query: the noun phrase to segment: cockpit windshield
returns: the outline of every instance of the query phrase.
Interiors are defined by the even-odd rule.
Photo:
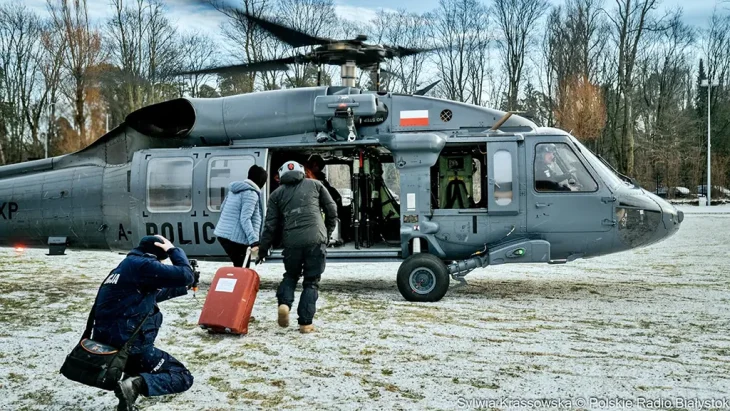
[[[615,191],[619,187],[623,185],[632,185],[623,180],[607,166],[594,154],[586,147],[579,142],[575,137],[571,136],[571,139],[578,149],[585,157],[611,191]]]

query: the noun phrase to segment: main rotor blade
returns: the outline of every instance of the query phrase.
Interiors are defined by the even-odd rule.
[[[294,56],[280,59],[243,64],[217,67],[198,70],[187,71],[174,73],[176,75],[205,74],[210,74],[214,73],[221,74],[232,74],[248,72],[258,72],[269,71],[288,70],[289,68],[288,64],[292,64],[297,62],[299,56]]]
[[[404,57],[422,53],[430,52],[448,48],[448,47],[421,48],[410,48],[398,46],[390,47],[389,48],[394,57]]]
[[[443,45],[429,48],[411,48],[399,46],[384,46],[388,52],[390,54],[394,57],[404,57],[422,53],[438,51],[443,51],[453,49],[458,49],[459,46],[455,45]],[[483,48],[484,47],[489,47],[490,43],[489,41],[479,41],[481,42],[471,43],[464,46],[467,50]]]
[[[297,47],[328,44],[336,41],[335,40],[313,36],[286,26],[245,13],[242,12],[241,15],[245,16],[248,20],[264,29],[280,40],[294,47]]]
[[[331,39],[312,36],[308,34],[272,21],[259,17],[257,17],[239,8],[227,5],[225,1],[219,2],[215,0],[188,0],[194,2],[201,3],[212,6],[230,17],[234,16],[241,20],[247,19],[252,23],[257,25],[280,40],[294,47],[299,47],[311,45],[321,45],[330,43],[336,41]]]

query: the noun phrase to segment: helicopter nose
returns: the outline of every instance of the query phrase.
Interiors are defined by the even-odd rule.
[[[661,208],[663,223],[659,230],[660,239],[665,239],[671,236],[678,231],[680,225],[684,218],[684,213],[680,211],[672,204],[650,192],[645,192],[645,194],[651,198]]]
[[[684,214],[669,203],[655,195],[640,189],[629,189],[619,195],[619,205],[616,209],[617,217],[619,222],[618,231],[618,237],[624,247],[633,248],[647,246],[668,238],[677,232],[684,218]]]

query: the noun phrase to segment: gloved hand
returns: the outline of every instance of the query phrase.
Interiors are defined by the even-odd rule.
[[[259,252],[259,248],[257,247],[252,247],[251,250],[250,258],[252,261],[256,261],[258,260]]]
[[[264,262],[266,257],[268,256],[268,250],[260,249],[258,249],[257,255],[255,261],[255,265],[257,265]]]

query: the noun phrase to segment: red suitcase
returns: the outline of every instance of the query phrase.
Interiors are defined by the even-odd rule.
[[[251,269],[234,267],[221,267],[216,273],[212,282],[202,309],[198,324],[204,329],[216,333],[247,334],[249,322],[257,294],[259,290],[260,278],[257,272]],[[251,254],[247,253],[247,262]]]

